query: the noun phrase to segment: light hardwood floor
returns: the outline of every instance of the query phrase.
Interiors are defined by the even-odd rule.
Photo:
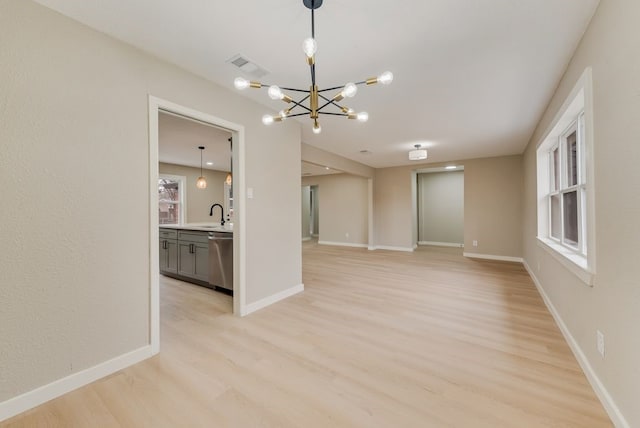
[[[231,316],[231,297],[164,277],[161,286],[161,354],[4,422],[3,427],[440,427],[611,427],[609,420],[527,274],[520,264],[472,260],[462,257],[460,249],[421,247],[414,254],[323,246],[305,242],[303,256],[304,292],[244,318]]]

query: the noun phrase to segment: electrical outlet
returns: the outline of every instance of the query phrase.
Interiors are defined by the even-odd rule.
[[[345,232],[345,237],[348,238],[350,237],[348,236],[350,236],[348,232],[346,234]]]
[[[478,241],[477,240],[473,240],[472,245],[475,247],[479,246],[478,245]]]
[[[605,342],[604,335],[601,331],[597,330],[597,349],[603,359],[605,356]]]

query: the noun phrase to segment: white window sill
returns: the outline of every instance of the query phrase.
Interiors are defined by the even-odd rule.
[[[588,266],[588,261],[586,257],[572,252],[568,249],[557,243],[549,239],[537,237],[538,246],[542,248],[559,262],[566,268],[575,275],[584,283],[589,286],[593,286],[595,274]]]

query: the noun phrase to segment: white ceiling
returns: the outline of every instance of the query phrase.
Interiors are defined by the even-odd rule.
[[[231,136],[230,132],[186,118],[160,112],[159,117],[159,161],[169,163],[200,168],[200,153],[199,146],[205,147],[202,153],[203,168],[228,172],[231,166],[231,146],[228,140]],[[206,165],[209,161],[214,165]]]
[[[321,117],[323,129],[321,135],[312,135],[309,118],[303,118],[303,142],[374,167],[408,164],[407,151],[419,141],[429,150],[429,162],[521,153],[532,133],[595,9],[600,0],[405,0],[401,1],[325,0],[323,6],[316,11],[317,79],[320,88],[362,80],[390,69],[396,78],[391,85],[362,87],[349,105],[357,111],[368,110],[371,119],[365,124],[338,117]],[[299,0],[250,0],[238,1],[204,0],[161,1],[155,0],[36,0],[40,3],[233,90],[233,79],[242,73],[225,61],[240,53],[270,72],[261,80],[266,83],[301,88],[309,87],[309,71],[301,49],[302,40],[310,35],[310,13]],[[265,105],[265,113],[276,113],[284,103],[270,100],[263,89],[241,92]],[[373,153],[368,155],[359,154],[366,149]]]

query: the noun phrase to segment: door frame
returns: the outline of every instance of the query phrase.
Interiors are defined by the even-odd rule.
[[[456,169],[450,169],[445,166],[421,168],[412,170],[412,229],[413,249],[417,248],[419,244],[419,196],[418,191],[419,193],[418,179],[420,174],[442,172],[464,172],[465,169],[464,164],[456,164]],[[460,247],[459,243],[451,245],[441,245],[444,246]],[[464,223],[463,225],[463,243],[464,241]],[[463,218],[464,216],[464,200],[463,202]],[[464,189],[463,191],[463,199],[464,197]],[[465,246],[462,243],[462,248]],[[431,245],[436,245],[435,243]]]
[[[149,257],[150,291],[149,314],[149,335],[152,354],[157,354],[160,348],[159,255],[159,228],[157,187],[159,174],[159,112],[164,111],[205,123],[231,132],[234,140],[232,151],[234,190],[234,283],[233,312],[237,317],[246,312],[246,225],[244,213],[245,189],[245,131],[242,125],[159,98],[149,95],[149,198]]]

